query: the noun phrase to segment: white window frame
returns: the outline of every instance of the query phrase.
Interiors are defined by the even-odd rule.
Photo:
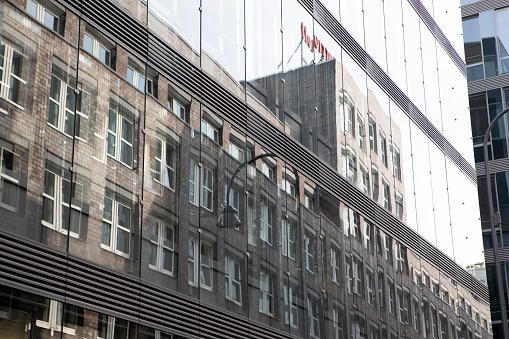
[[[401,181],[401,161],[400,152],[398,148],[394,145],[393,146],[393,173],[396,178],[397,179]]]
[[[341,253],[339,247],[333,244],[331,247],[331,255],[332,277],[332,281],[339,285],[340,285],[341,277]]]
[[[16,199],[16,207],[8,204],[2,203],[2,195],[4,184],[4,182],[8,182],[9,184],[18,186],[19,191],[19,180],[9,174],[16,175],[15,169],[16,159],[19,155],[10,150],[6,148],[2,147],[0,150],[0,204],[8,209],[17,210],[19,201],[19,198]],[[5,167],[4,166],[4,158],[6,152],[11,153],[13,158],[13,166],[12,171]]]
[[[234,143],[230,140],[229,143],[229,154],[235,159],[239,162],[241,163],[245,161],[245,151],[243,147],[241,147]]]
[[[213,287],[214,273],[213,275],[214,270],[213,263],[214,263],[213,258],[214,253],[212,244],[207,243],[202,241],[200,245],[200,287],[208,290],[212,291]],[[209,272],[210,280],[210,285],[207,285],[204,280],[206,272]],[[207,248],[211,256],[211,258],[203,254],[202,248]],[[203,260],[207,257],[207,261]]]
[[[406,249],[401,243],[397,242],[396,251],[396,270],[400,272],[406,272],[406,268],[404,271],[404,268],[406,264],[405,258],[403,252],[404,251],[406,251]]]
[[[306,232],[304,235],[305,252],[305,256],[306,270],[314,274],[314,264],[315,260],[314,259],[315,253],[314,236]]]
[[[55,332],[62,332],[73,336],[76,334],[76,330],[77,329],[63,326],[64,323],[62,317],[66,315],[64,315],[64,304],[58,301],[50,299],[48,314],[48,321],[37,319],[35,326],[42,328],[50,330],[52,338]],[[76,328],[77,322],[77,313],[76,316],[74,325]]]
[[[48,116],[48,125],[54,128],[63,133],[68,137],[73,138],[74,130],[70,131],[66,131],[66,120],[72,119],[69,127],[73,128],[76,121],[74,118],[75,113],[74,112],[75,107],[68,108],[67,105],[68,95],[68,91],[71,90],[73,96],[75,94],[75,101],[79,100],[80,96],[75,93],[73,88],[68,84],[54,74],[51,74],[51,80],[50,95],[49,97],[50,103],[47,108],[51,111],[51,102],[58,107],[57,114],[58,114],[57,121],[57,125],[55,125],[49,121],[49,113]],[[57,100],[51,96],[53,89],[54,84],[53,79],[60,84],[60,89],[58,92],[59,100]],[[88,117],[82,114],[81,116],[88,119]]]
[[[196,206],[199,205],[212,212],[214,204],[213,205],[214,197],[214,172],[209,168],[199,163],[192,159],[190,162],[189,193],[189,202]],[[209,204],[207,207],[204,203],[204,196],[206,192],[210,195]],[[210,181],[209,186],[205,186],[205,175],[209,175],[211,180]]]
[[[186,108],[182,103],[171,97],[168,97],[167,108],[176,116],[184,121],[188,122]]]
[[[106,208],[106,199],[110,200],[112,205],[112,220],[109,220],[103,216],[102,220],[103,222],[103,228],[102,232],[104,237],[104,224],[110,225],[110,231],[109,235],[110,245],[106,244],[101,241],[101,248],[107,250],[124,257],[129,258],[131,250],[131,235],[132,211],[131,207],[129,207],[111,198],[105,196],[104,199],[105,199],[104,208]],[[121,251],[117,243],[118,237],[119,232],[124,232],[129,239],[128,244],[128,252]],[[129,225],[120,225],[119,222],[118,214],[120,206],[121,206],[129,211]]]
[[[17,75],[12,72],[13,68],[13,61],[14,53],[19,54],[20,58],[24,58],[24,55],[19,51],[10,45],[3,41],[2,41],[0,46],[4,46],[4,54],[0,56],[3,56],[3,65],[0,65],[0,70],[2,73],[0,80],[0,98],[21,109],[24,110],[22,106],[15,102],[11,100],[11,80],[15,80],[19,81],[19,85],[26,86],[26,81],[21,78],[21,75],[23,66],[21,66],[19,71],[20,75]],[[6,111],[2,109],[1,111],[7,114]]]
[[[403,197],[400,193],[396,191],[395,194],[395,203],[396,215],[398,219],[402,220],[403,218]]]
[[[385,260],[390,261],[391,261],[392,243],[392,239],[386,234],[384,234],[384,256]]]
[[[201,123],[202,143],[204,140],[203,138],[204,136],[216,143],[220,142],[219,141],[219,130],[209,122],[206,120],[202,119]]]
[[[108,123],[109,117],[97,111],[95,113],[95,123],[93,135],[94,139],[93,144],[93,159],[105,163],[107,155],[107,146],[108,142],[107,138],[108,132]],[[97,152],[102,152],[102,157],[97,157]]]
[[[142,70],[142,67],[139,66],[130,60],[129,61],[127,69],[127,75],[126,80],[138,90],[142,92],[143,93],[145,93],[146,88],[147,84],[147,80],[145,76],[145,71]]]
[[[149,262],[149,268],[156,271],[173,276],[174,276],[175,264],[175,240],[176,236],[175,231],[175,226],[172,221],[169,223],[162,220],[152,220],[153,224],[150,241],[151,243],[151,253],[150,258],[152,258],[152,251],[154,251],[154,245],[156,250],[155,256],[156,260],[155,265]],[[165,269],[163,261],[165,257],[165,252],[170,253],[171,266],[171,270]],[[171,232],[172,236],[169,240],[165,235],[165,229]]]
[[[298,328],[298,316],[297,297],[297,292],[295,288],[291,282],[288,284],[284,283],[283,288],[284,299],[285,311],[285,324],[289,325],[293,328]]]
[[[241,267],[239,262],[235,260],[228,256],[225,256],[225,295],[227,299],[241,306],[242,304],[242,292],[241,271]],[[238,288],[237,298],[234,297],[234,291]]]
[[[395,292],[395,288],[394,281],[390,278],[388,278],[388,299],[389,313],[393,315],[395,314],[395,296],[396,298]]]
[[[413,297],[412,301],[413,303],[412,308],[413,322],[414,326],[414,330],[417,332],[419,332],[420,322],[420,311],[418,306],[419,304],[419,300],[415,297]]]
[[[388,167],[387,147],[387,140],[385,134],[382,130],[379,130],[380,142],[380,156],[381,162],[386,166],[384,167]]]
[[[176,178],[177,148],[171,144],[167,142],[164,138],[156,137],[155,156],[154,154],[155,164],[155,171],[154,180],[164,186],[175,192],[176,182]],[[170,159],[170,164],[168,164],[167,153],[168,149],[172,149],[171,150],[172,159]],[[161,153],[159,158],[157,152],[159,142],[161,146]],[[172,181],[167,174],[167,173],[172,173]],[[158,163],[159,165],[159,172],[158,169]]]
[[[334,332],[334,339],[342,339],[343,329],[341,325],[342,325],[341,317],[340,316],[341,312],[338,307],[333,307],[333,317],[332,317]]]
[[[368,304],[372,305],[373,307],[375,303],[374,286],[374,274],[370,269],[366,269],[366,292],[367,292],[366,297]]]
[[[70,213],[74,210],[81,214],[81,206],[79,206],[72,204],[72,197],[69,198],[71,202],[65,202],[63,190],[64,186],[64,181],[67,181],[71,185],[73,184],[81,186],[81,184],[66,179],[57,174],[50,171],[51,170],[45,169],[45,178],[47,173],[54,176],[54,197],[47,193],[45,188],[43,192],[43,198],[53,202],[53,210],[52,212],[53,224],[45,220],[41,220],[42,225],[61,233],[68,235],[69,230],[65,229],[62,218],[64,209],[68,208]],[[76,238],[80,237],[78,233],[70,231],[70,236]],[[79,219],[77,223],[81,223]],[[70,229],[72,225],[68,225]],[[79,225],[78,226],[78,232],[79,232]]]
[[[364,193],[369,196],[370,192],[369,191],[370,184],[369,186],[369,174],[366,168],[360,162],[360,167],[361,179],[359,183],[359,187],[363,193]]]
[[[385,209],[389,210],[391,209],[390,194],[390,185],[382,176],[382,196],[383,200],[382,205]]]
[[[98,40],[93,34],[89,32],[85,32],[84,34],[83,43],[83,50],[84,50],[89,53],[95,58],[108,67],[111,67],[111,60],[112,52],[111,48],[109,48],[103,43]],[[86,48],[85,47],[85,40],[87,37],[92,40],[92,49],[91,51]],[[101,49],[105,51],[104,52],[105,60],[101,60]]]
[[[346,276],[345,274],[346,279],[347,291],[349,294],[353,294],[353,260],[351,256],[347,256],[345,261],[346,261],[345,269],[346,271]]]
[[[283,175],[281,186],[282,191],[283,190],[289,195],[294,198],[295,198],[296,191],[295,187],[295,183],[292,182],[291,179],[287,178]]]
[[[118,161],[129,168],[132,169],[135,161],[134,157],[135,125],[134,121],[130,120],[122,114],[116,111],[115,111],[111,106],[109,110],[108,123],[107,150],[107,155],[112,158]],[[130,125],[132,129],[132,141],[127,140],[123,136],[123,121]],[[131,153],[131,164],[126,163],[122,159],[122,145],[124,144],[128,147],[126,150]],[[110,135],[112,135],[114,139],[114,151],[111,155],[109,151],[110,145]],[[110,129],[111,124],[110,120],[112,116],[112,112],[115,116],[115,130]]]
[[[56,14],[38,1],[31,0],[27,0],[27,12],[43,25],[49,29],[55,32],[60,34],[59,30],[60,24],[60,16]],[[56,19],[57,24],[57,28],[51,27],[45,22],[46,14],[48,14],[52,16]],[[32,2],[36,7],[36,13],[30,13],[29,10],[28,5],[29,7],[29,2]]]
[[[368,222],[364,221],[364,233],[363,231],[364,237],[364,248],[369,252],[373,251],[372,250],[371,234],[372,226]]]
[[[381,308],[385,307],[384,306],[384,291],[385,293],[384,286],[384,275],[382,271],[378,271],[377,277],[378,297],[379,303]]]
[[[370,148],[370,150],[376,153],[377,153],[377,142],[376,133],[377,131],[376,126],[376,122],[370,115],[369,117],[368,124]]]
[[[288,220],[282,219],[281,228],[282,242],[282,255],[288,257],[293,260],[295,260],[296,254],[296,238],[297,226],[292,222],[291,224]],[[292,231],[293,228],[293,233]]]
[[[362,265],[356,258],[352,258],[352,270],[353,288],[353,292],[359,295],[362,295]]]
[[[273,230],[274,210],[273,205],[272,207],[270,203],[267,198],[262,198],[260,208],[260,239],[268,244],[272,247],[273,241]]]
[[[105,315],[107,318],[107,322],[106,326],[107,326],[106,332],[106,337],[100,337],[98,333],[97,339],[116,339],[115,331],[116,323],[116,317],[107,315]],[[125,339],[128,339],[129,333],[129,328],[130,322],[127,322],[127,335]]]
[[[262,172],[269,180],[274,181],[275,175],[274,176],[275,169],[276,168],[268,164],[264,161],[262,161]]]
[[[274,288],[273,279],[270,273],[266,270],[260,270],[260,287],[259,308],[259,312],[270,316],[274,316]]]
[[[311,338],[320,338],[320,331],[318,306],[317,306],[315,301],[308,297],[307,299],[308,315],[309,329],[309,333]]]
[[[364,120],[358,113],[357,117],[357,121],[358,137],[358,141],[359,149],[364,151],[366,142],[365,141],[365,137],[364,126],[365,128],[364,121]]]

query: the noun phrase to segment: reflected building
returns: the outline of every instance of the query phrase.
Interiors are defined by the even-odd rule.
[[[462,118],[451,124],[467,107],[464,63],[455,51],[457,38],[430,27],[439,27],[445,19],[416,1],[386,2],[375,0],[361,2],[233,1],[123,1],[12,0],[0,2],[0,145],[1,149],[0,216],[0,338],[271,338],[492,338],[488,288],[463,268],[464,262],[482,262],[481,244],[464,233],[479,231],[473,158]],[[226,204],[231,206],[242,223],[237,227],[221,227],[218,221]],[[261,158],[236,171],[245,162],[270,152],[275,155]],[[447,111],[455,103],[464,104],[464,110]],[[227,185],[233,175],[232,185],[226,202]]]
[[[487,282],[490,292],[490,300],[493,323],[494,337],[501,336],[501,325],[500,302],[496,289],[494,252],[491,236],[489,209],[486,190],[486,177],[484,164],[483,143],[485,133],[492,120],[505,109],[509,107],[508,103],[509,97],[507,75],[509,71],[506,46],[509,46],[507,31],[509,24],[509,1],[502,1],[496,4],[478,1],[462,1],[461,13],[463,20],[466,68],[468,76],[468,88],[472,135],[473,141],[478,183],[483,242],[485,253]],[[499,253],[499,259],[503,277],[505,277],[509,258],[505,247],[509,246],[507,227],[509,216],[506,211],[509,193],[509,187],[507,179],[509,168],[506,163],[508,159],[507,125],[508,117],[504,116],[493,129],[488,142],[489,162],[493,192],[494,211],[500,215],[501,223],[496,225]],[[508,285],[507,279],[503,278],[506,308],[509,307],[507,289]]]

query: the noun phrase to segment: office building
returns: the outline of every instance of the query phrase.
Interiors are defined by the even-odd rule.
[[[0,338],[286,338],[492,338],[488,288],[463,268],[483,260],[474,163],[469,131],[466,68],[462,56],[459,5],[414,1],[267,1],[125,0],[113,1],[15,0],[1,2],[0,115],[1,176],[0,191]],[[224,211],[228,181],[233,181],[227,202],[241,223],[231,225]],[[239,170],[241,163],[262,156]]]
[[[469,100],[472,128],[472,134],[477,174],[482,225],[483,243],[485,251],[486,273],[490,296],[491,311],[493,322],[494,338],[501,330],[500,298],[497,292],[493,243],[491,239],[490,216],[487,198],[486,176],[484,164],[483,146],[484,136],[491,121],[503,110],[509,107],[508,103],[507,56],[505,45],[508,45],[506,34],[509,27],[509,1],[465,1],[461,0],[461,13],[463,20],[464,42],[464,48],[467,71]],[[500,215],[500,223],[494,222],[498,240],[499,263],[501,268],[505,302],[507,306],[507,268],[506,263],[509,258],[507,248],[508,242],[503,239],[508,238],[506,204],[509,188],[507,180],[508,166],[507,140],[506,135],[508,118],[504,116],[494,128],[491,133],[488,143],[489,163],[493,190],[493,205],[495,213]]]

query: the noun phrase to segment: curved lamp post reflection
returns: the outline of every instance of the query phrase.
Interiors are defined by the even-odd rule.
[[[217,224],[218,227],[227,227],[225,228],[234,227],[238,227],[242,224],[237,214],[237,211],[229,204],[230,198],[230,189],[238,172],[244,167],[255,162],[257,160],[261,158],[268,157],[274,157],[279,158],[278,156],[272,153],[268,153],[264,154],[261,154],[251,159],[240,164],[239,166],[233,174],[228,184],[226,194],[226,204],[222,211]]]
[[[493,128],[499,119],[507,113],[509,112],[509,108],[504,110],[495,117],[489,126],[485,134],[483,145],[486,183],[488,198],[489,213],[492,247],[493,247],[495,267],[495,271],[497,291],[500,307],[501,316],[502,334],[504,339],[508,339],[506,303],[503,286],[502,276],[499,258],[497,234],[495,229],[496,225],[500,223],[500,213],[495,214],[494,211],[491,186],[491,179],[489,167],[489,163],[487,143],[488,143],[490,133]]]

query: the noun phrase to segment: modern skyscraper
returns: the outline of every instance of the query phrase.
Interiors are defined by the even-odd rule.
[[[482,146],[485,133],[491,121],[508,106],[509,95],[508,90],[509,83],[507,79],[507,34],[509,27],[509,1],[492,2],[488,1],[462,1],[461,13],[463,18],[464,46],[468,83],[469,100],[476,167],[485,253],[487,280],[490,293],[490,300],[494,334],[495,338],[501,331],[500,299],[497,290],[495,271],[495,263],[493,243],[491,239],[490,218],[486,189],[486,175],[484,165],[484,158]],[[493,202],[495,212],[499,213],[501,222],[496,224],[499,253],[499,263],[502,273],[502,280],[506,309],[508,304],[507,262],[509,258],[507,250],[509,235],[507,231],[507,222],[509,218],[506,207],[509,194],[509,186],[507,176],[509,168],[507,164],[508,157],[507,125],[508,117],[504,116],[493,129],[488,144],[490,173],[492,178]]]
[[[463,60],[459,4],[416,0],[313,1],[153,0],[109,1],[17,0],[0,2],[0,146],[1,152],[0,221],[0,338],[64,337],[113,338],[492,338],[488,288],[463,268],[483,260],[475,172],[469,129],[465,64]],[[241,223],[232,225],[223,210],[227,203]]]

